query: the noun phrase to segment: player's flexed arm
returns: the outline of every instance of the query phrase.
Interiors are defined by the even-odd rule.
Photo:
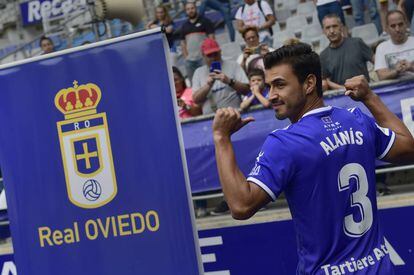
[[[254,120],[251,116],[241,120],[240,113],[231,107],[218,110],[214,119],[213,126],[213,134],[215,146],[216,159],[220,180],[225,197],[231,211],[232,216],[236,219],[246,219],[250,217],[259,209],[270,201],[269,195],[261,188],[255,184],[248,182],[243,174],[237,165],[230,136],[248,123]]]
[[[345,86],[347,90],[345,94],[357,101],[361,101],[367,107],[374,117],[378,124],[382,127],[388,128],[395,132],[396,137],[394,144],[391,149],[385,157],[384,160],[394,163],[405,163],[414,162],[414,139],[410,132],[397,116],[388,109],[377,95],[370,89],[367,81],[364,76],[356,76],[346,81]]]

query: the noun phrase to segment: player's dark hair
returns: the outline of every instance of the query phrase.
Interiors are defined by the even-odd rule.
[[[187,87],[185,80],[185,79],[182,73],[177,67],[173,66],[172,69],[173,69],[173,73],[178,75],[182,80],[183,82],[183,86],[185,90]]]
[[[389,22],[389,17],[393,14],[397,13],[401,15],[402,16],[404,21],[407,23],[408,23],[408,21],[406,16],[402,11],[398,10],[392,10],[388,11],[385,17],[386,23],[387,26]]]
[[[299,83],[303,84],[309,75],[315,75],[316,79],[316,83],[317,95],[321,98],[323,93],[322,89],[321,66],[320,60],[318,55],[312,50],[311,46],[307,44],[301,42],[291,45],[286,45],[272,52],[267,53],[264,57],[264,61],[265,69],[267,70],[277,65],[284,64],[289,64],[292,68],[293,72],[298,79]]]
[[[251,77],[256,76],[260,76],[264,79],[265,79],[265,75],[263,70],[259,68],[254,68],[250,70],[249,69],[248,77],[249,81]]]

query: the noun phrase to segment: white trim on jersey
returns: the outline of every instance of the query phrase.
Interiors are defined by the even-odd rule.
[[[272,131],[272,133],[276,133],[274,132],[282,130],[287,130],[292,124],[289,125],[281,129],[276,129]]]
[[[395,139],[395,133],[393,131],[389,131],[391,132],[391,138],[385,150],[384,151],[378,158],[378,159],[382,160],[380,159],[384,158],[391,148],[394,143]]]
[[[314,109],[306,113],[302,116],[302,118],[306,116],[322,112],[327,111],[333,108],[331,107],[333,106],[324,106],[326,107],[322,107],[320,108]]]
[[[255,178],[251,177],[248,177],[247,180],[248,181],[255,183],[257,185],[262,188],[265,192],[269,194],[269,195],[272,199],[274,202],[276,199],[276,198],[275,194],[271,191],[269,187],[259,180]]]

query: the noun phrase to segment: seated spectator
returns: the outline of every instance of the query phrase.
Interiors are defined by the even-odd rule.
[[[46,54],[51,53],[55,51],[54,43],[53,42],[49,37],[43,36],[40,39],[39,45],[42,51],[42,54]]]
[[[179,106],[179,118],[183,119],[199,115],[201,115],[201,108],[193,102],[192,96],[192,92],[191,88],[186,86],[185,80],[181,72],[177,67],[173,67],[174,82],[175,86],[178,108]]]
[[[325,15],[323,22],[323,30],[325,34],[330,42],[329,46],[321,52],[320,56],[322,71],[323,86],[324,90],[331,89],[338,89],[342,88],[346,80],[358,75],[364,75],[369,80],[369,75],[366,62],[369,61],[374,62],[374,54],[370,47],[365,44],[361,38],[344,37],[343,32],[343,26],[339,17],[335,14]]]
[[[243,49],[243,53],[238,57],[237,62],[243,69],[248,74],[248,67],[252,60],[258,61],[258,56],[261,60],[265,54],[269,52],[274,51],[274,49],[269,47],[267,44],[260,44],[259,39],[259,31],[257,27],[253,26],[248,26],[242,31],[242,36],[246,44],[245,48]]]
[[[204,14],[206,7],[216,10],[220,12],[223,18],[228,30],[231,42],[235,42],[235,32],[232,21],[231,8],[231,4],[230,0],[203,0],[201,3],[199,11],[200,16],[204,16]]]
[[[151,21],[146,25],[146,29],[150,29],[154,28],[159,27],[163,28],[165,32],[170,48],[172,47],[173,43],[173,34],[174,30],[173,21],[170,16],[167,9],[164,5],[160,5],[155,8],[155,13],[154,17],[155,19]]]
[[[182,52],[185,59],[187,76],[191,81],[194,73],[197,68],[203,65],[203,57],[200,49],[200,45],[205,38],[208,37],[214,39],[214,27],[212,22],[206,18],[202,17],[198,15],[196,6],[194,2],[187,2],[185,5],[185,11],[187,15],[188,19],[182,26],[180,30],[181,44]]]
[[[390,40],[385,41],[378,45],[375,56],[375,71],[377,72],[379,80],[396,79],[400,77],[414,75],[414,38],[407,33],[408,23],[404,13],[398,10],[389,11],[386,17],[387,31],[390,36]]]
[[[243,102],[241,103],[240,107],[243,111],[247,110],[251,106],[262,104],[266,108],[270,108],[270,103],[268,99],[269,89],[265,84],[265,75],[263,70],[259,69],[252,69],[248,75],[250,87],[251,91],[243,98]]]
[[[272,10],[267,2],[263,0],[244,0],[245,4],[240,7],[237,11],[235,16],[237,23],[238,32],[243,33],[245,28],[249,26],[256,26],[259,31],[259,42],[267,44],[268,46],[272,46],[273,42],[272,35],[273,35],[272,26],[275,24],[276,20]]]
[[[203,114],[207,114],[214,113],[218,108],[230,107],[239,108],[241,101],[241,94],[245,94],[249,92],[248,80],[243,70],[236,62],[224,60],[221,59],[221,50],[218,44],[214,39],[206,38],[202,43],[201,48],[206,64],[195,71],[193,79],[193,98],[194,102],[202,106]]]

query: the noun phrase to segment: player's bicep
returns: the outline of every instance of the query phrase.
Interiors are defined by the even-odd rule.
[[[388,161],[386,162],[396,163],[400,164],[413,162],[414,158],[414,148],[412,142],[412,137],[408,137],[397,134],[395,134],[395,139],[393,143],[387,153],[384,155],[383,160]]]
[[[248,182],[250,186],[250,190],[252,197],[254,197],[253,207],[256,211],[258,210],[267,204],[272,200],[271,196],[261,187],[255,183],[250,181],[248,181]]]

